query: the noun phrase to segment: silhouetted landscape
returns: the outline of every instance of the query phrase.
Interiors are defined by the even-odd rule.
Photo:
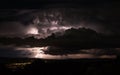
[[[23,58],[17,59],[11,59],[5,58],[7,59],[1,59],[2,63],[1,64],[0,70],[2,71],[0,73],[7,74],[34,74],[39,73],[37,74],[47,75],[51,74],[54,75],[59,74],[57,75],[66,74],[73,75],[73,74],[90,75],[90,74],[95,75],[103,75],[110,74],[114,75],[115,74],[119,74],[119,69],[116,69],[120,67],[119,60],[113,59],[82,59],[78,60],[74,59],[60,60],[49,60],[33,59],[28,59],[24,58],[23,60]],[[25,63],[28,62],[32,62],[31,64],[27,64],[24,66],[20,63]],[[17,65],[11,65],[12,63],[13,63]],[[7,64],[6,62],[7,60]],[[19,65],[20,64],[22,65]]]

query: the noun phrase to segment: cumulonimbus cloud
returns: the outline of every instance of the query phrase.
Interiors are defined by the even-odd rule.
[[[23,36],[36,33],[38,37],[39,34],[41,39],[41,37],[46,37],[52,34],[52,33],[59,32],[72,28],[78,28],[83,27],[92,29],[98,32],[107,33],[115,32],[119,33],[118,27],[115,27],[119,25],[110,25],[109,27],[109,24],[113,24],[113,20],[112,23],[108,23],[107,15],[108,16],[112,15],[111,14],[109,15],[105,13],[103,13],[103,11],[106,12],[108,11],[104,9],[106,8],[98,9],[97,10],[94,8],[66,8],[52,8],[48,9],[42,9],[20,10],[10,10],[15,12],[3,11],[6,12],[5,17],[4,16],[0,17],[1,22],[0,23],[0,36]],[[15,15],[11,14],[14,13],[15,13]],[[2,13],[1,11],[0,13]],[[9,12],[9,16],[8,14]]]

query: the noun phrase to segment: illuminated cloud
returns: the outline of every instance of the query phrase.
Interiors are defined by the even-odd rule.
[[[40,37],[38,38],[45,37],[46,37],[52,34],[52,33],[59,32],[63,32],[68,29],[73,28],[81,28],[83,27],[92,29],[98,32],[105,33],[119,33],[119,22],[115,22],[114,23],[115,18],[109,17],[106,16],[110,16],[113,11],[109,12],[110,14],[103,13],[103,12],[107,12],[106,8],[101,8],[103,9],[97,8],[99,9],[91,8],[92,7],[89,8],[55,8],[51,8],[43,10],[44,9],[35,9],[13,10],[12,9],[6,10],[8,9],[4,10],[0,10],[4,12],[0,12],[0,13],[4,15],[0,15],[0,36],[24,36],[34,34],[34,36],[36,36],[40,35]],[[110,11],[109,8],[108,10]],[[113,18],[114,20],[112,20]]]
[[[38,29],[34,27],[30,27],[30,29],[29,27],[26,33],[27,34],[35,34],[33,35],[39,34]]]

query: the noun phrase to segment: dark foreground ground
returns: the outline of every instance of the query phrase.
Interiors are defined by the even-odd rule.
[[[0,75],[120,75],[120,63],[119,59],[75,59],[73,60],[74,59],[60,60],[48,60],[34,59],[18,58],[20,59],[15,58],[11,59],[7,58],[1,58],[0,63]]]

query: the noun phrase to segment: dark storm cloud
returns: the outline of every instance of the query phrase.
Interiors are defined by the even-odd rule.
[[[70,49],[59,47],[52,46],[48,47],[48,49],[44,52],[47,54],[60,55],[68,54],[72,54],[77,53],[75,54],[80,53],[80,49],[76,50],[77,49],[70,50]]]
[[[118,30],[120,22],[119,24],[119,17],[117,16],[115,16],[117,11],[119,10],[117,8],[116,11],[113,7],[109,5],[107,6],[106,4],[106,7],[88,8],[72,8],[62,9],[64,8],[60,9],[49,9],[44,11],[41,15],[39,13],[38,17],[39,15],[39,20],[41,21],[41,25],[39,25],[40,27],[47,26],[45,27],[49,26],[48,27],[52,24],[51,23],[55,22],[60,26],[64,26],[79,27],[79,26],[88,28],[98,31],[96,32],[109,33],[117,33],[115,32],[119,33],[119,30]],[[112,10],[114,9],[114,11]]]
[[[47,48],[49,49],[44,52],[47,54],[58,55],[62,55],[75,54],[79,54],[77,53],[84,54],[91,54],[96,56],[107,55],[116,55],[116,56],[120,54],[120,48],[104,48],[98,49],[100,48],[86,49],[79,49],[81,48],[77,49],[73,48],[75,49],[69,49],[61,47],[60,47],[51,46]]]
[[[22,35],[26,34],[27,31],[29,26],[37,28],[40,35],[43,36],[47,36],[53,33],[60,31],[64,31],[64,29],[70,28],[76,28],[83,27],[92,29],[98,32],[105,33],[114,33],[120,34],[119,27],[120,29],[119,15],[120,17],[119,12],[120,12],[119,9],[120,8],[119,3],[115,2],[113,3],[109,3],[109,2],[107,3],[96,3],[98,4],[93,6],[89,5],[88,6],[82,5],[78,6],[78,8],[68,8],[64,7],[60,8],[52,8],[33,9],[26,9],[22,10],[14,9],[1,9],[0,12],[0,35],[5,35],[10,36],[11,34],[15,36],[17,35],[17,36],[22,34]],[[53,6],[55,7],[55,5]],[[61,28],[65,28],[63,29]],[[74,7],[74,4],[73,5]],[[47,8],[47,5],[46,6]]]
[[[0,36],[8,36],[13,35],[11,36],[16,36],[24,34],[25,28],[26,27],[19,22],[6,22],[4,23],[0,23]]]
[[[24,24],[26,24],[30,22],[31,22],[34,17],[34,15],[31,15],[31,13],[37,11],[32,9],[31,10],[27,9],[0,9],[0,22],[4,22],[8,21],[6,22],[13,21],[18,21]]]
[[[30,51],[22,49],[18,49],[14,47],[4,47],[6,48],[3,47],[1,48],[0,49],[0,57],[10,57],[14,58],[19,57],[33,57],[34,55],[34,53]]]
[[[116,48],[105,48],[99,49],[95,48],[97,49],[82,49],[81,52],[95,55],[99,56],[100,55],[119,55],[120,54],[120,50]]]
[[[5,37],[26,37],[26,35],[29,35],[27,34],[32,33],[32,31],[28,32],[30,30],[32,29],[30,28],[35,28],[35,25],[31,24],[25,25],[18,21],[11,21],[7,22],[8,21],[0,23],[0,36]]]

